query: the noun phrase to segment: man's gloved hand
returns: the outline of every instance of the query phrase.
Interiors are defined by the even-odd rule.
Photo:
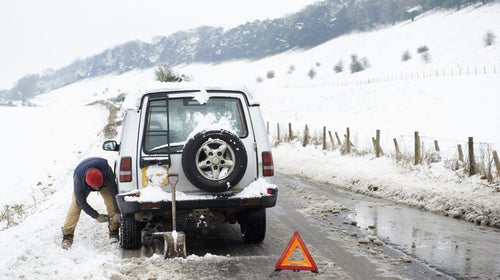
[[[104,223],[109,221],[109,217],[108,216],[103,214],[99,214],[97,218],[95,219],[100,223]]]
[[[114,215],[112,219],[113,222],[116,223],[120,223],[121,221],[121,215],[117,213],[117,214]]]

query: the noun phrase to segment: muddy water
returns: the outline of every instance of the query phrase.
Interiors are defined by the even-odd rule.
[[[500,230],[495,228],[476,225],[462,220],[458,220],[385,200],[375,198],[352,192],[337,186],[318,184],[284,175],[278,174],[276,179],[287,181],[288,183],[326,197],[349,208],[345,219],[356,221],[358,226],[369,234],[374,235],[388,244],[458,279],[495,279],[500,280]]]
[[[359,226],[366,229],[387,242],[416,257],[458,278],[500,279],[500,230],[476,225],[463,221],[456,220],[438,215],[399,205],[394,205],[378,201],[358,201],[350,207],[353,212],[350,216],[357,221]],[[373,229],[369,228],[374,225]]]
[[[310,186],[333,200],[346,206],[350,209],[347,219],[356,220],[359,227],[376,236],[387,243],[421,260],[438,269],[459,279],[500,279],[500,230],[495,228],[480,226],[460,220],[456,220],[451,218],[383,200],[365,196],[327,185],[312,185]]]

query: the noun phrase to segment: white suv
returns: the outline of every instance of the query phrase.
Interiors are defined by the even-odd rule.
[[[119,151],[115,165],[119,193],[116,197],[121,213],[120,244],[122,248],[133,249],[151,245],[155,233],[171,229],[171,185],[168,181],[169,174],[178,174],[176,197],[177,227],[184,230],[207,230],[219,223],[239,223],[243,240],[249,244],[264,241],[266,229],[266,208],[276,206],[278,188],[266,179],[274,175],[271,150],[259,104],[246,89],[211,87],[207,88],[185,87],[180,89],[169,89],[150,91],[141,95],[137,108],[126,110],[120,144],[112,140],[104,142],[103,149],[109,151]]]

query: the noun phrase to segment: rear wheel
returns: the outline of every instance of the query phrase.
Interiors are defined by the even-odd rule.
[[[121,218],[120,231],[120,244],[121,248],[133,250],[134,249],[139,249],[142,245],[141,232],[145,225],[145,223],[139,222],[134,219],[134,215],[130,214],[122,214]]]
[[[247,243],[259,243],[263,241],[265,237],[266,229],[266,211],[265,207],[260,209],[249,209],[244,213],[242,218],[240,222],[241,234],[243,240]]]

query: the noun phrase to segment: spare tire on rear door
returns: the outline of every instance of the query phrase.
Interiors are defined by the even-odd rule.
[[[197,134],[185,144],[182,156],[182,166],[186,177],[193,185],[200,189],[210,192],[222,192],[228,190],[235,185],[242,179],[247,167],[247,155],[244,145],[237,135],[229,131],[223,129],[219,130],[204,131]]]

